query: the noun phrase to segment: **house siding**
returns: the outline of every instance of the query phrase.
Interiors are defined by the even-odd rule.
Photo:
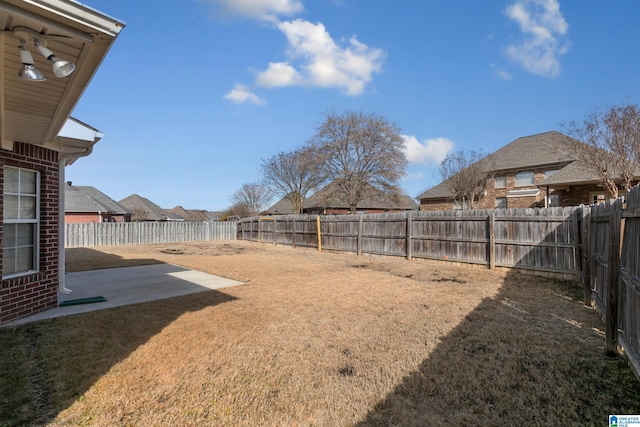
[[[524,208],[545,207],[545,190],[540,188],[535,185],[520,186],[516,186],[516,176],[519,172],[528,171],[534,172],[534,183],[540,183],[545,177],[545,172],[556,168],[545,168],[543,169],[527,169],[505,172],[495,172],[493,177],[487,180],[486,195],[477,202],[476,208],[481,209],[495,209],[496,198],[505,198],[510,191],[517,190],[538,189],[541,191],[534,197],[509,197],[507,200],[507,208]],[[420,209],[429,211],[448,210],[453,210],[453,203],[443,198],[437,199],[421,199]],[[495,188],[496,177],[502,177],[506,177],[506,184],[505,188]],[[551,189],[549,195],[556,194],[555,190]],[[560,198],[561,202],[561,206],[568,206],[562,204],[562,198]]]
[[[108,222],[128,222],[125,217],[126,216],[121,215],[103,214],[102,215],[95,213],[71,213],[67,212],[65,215],[65,223],[85,223]]]
[[[58,216],[59,184],[58,153],[45,148],[23,143],[14,143],[14,151],[0,150],[0,186],[4,189],[4,181],[3,166],[9,166],[40,171],[40,225],[39,248],[39,271],[33,274],[7,279],[0,279],[0,323],[5,323],[12,320],[23,317],[57,306],[58,267]],[[0,212],[3,211],[3,200],[0,196]],[[3,261],[0,255],[0,268]]]

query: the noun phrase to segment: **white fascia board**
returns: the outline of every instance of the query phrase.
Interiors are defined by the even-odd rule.
[[[532,189],[512,190],[508,191],[506,196],[507,198],[522,197],[532,197],[537,196],[540,192],[540,191],[537,187],[536,189]]]
[[[28,3],[49,11],[73,21],[94,29],[102,33],[116,37],[126,25],[125,23],[96,10],[88,6],[73,0],[22,0]]]
[[[97,142],[105,135],[94,128],[72,118],[68,118],[57,136],[60,138],[66,138],[91,142],[95,144]]]

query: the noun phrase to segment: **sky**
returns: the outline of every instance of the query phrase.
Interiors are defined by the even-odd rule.
[[[590,113],[609,106],[640,103],[640,1],[564,0],[228,0],[83,0],[84,4],[126,23],[71,115],[104,133],[91,155],[66,168],[66,179],[76,185],[93,186],[118,202],[133,193],[149,199],[161,207],[223,211],[231,205],[231,195],[244,185],[261,181],[261,163],[282,151],[296,150],[313,136],[327,114],[351,111],[382,116],[400,128],[409,163],[400,186],[412,198],[441,181],[438,165],[449,152],[481,150],[488,155],[517,138],[553,130],[562,131],[569,122],[582,122]]]

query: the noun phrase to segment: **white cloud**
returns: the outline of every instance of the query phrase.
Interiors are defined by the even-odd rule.
[[[454,142],[447,138],[441,137],[425,140],[421,142],[414,136],[402,135],[405,142],[405,154],[407,159],[410,164],[421,164],[425,165],[434,164],[439,164],[454,147]]]
[[[225,99],[237,104],[241,104],[246,102],[258,105],[261,105],[265,103],[263,99],[260,98],[252,92],[246,85],[240,84],[236,84],[232,90],[223,97]]]
[[[554,77],[559,73],[560,68],[559,57],[566,53],[570,44],[567,37],[568,25],[560,10],[560,6],[557,0],[517,0],[506,8],[506,16],[516,22],[525,38],[518,43],[507,46],[506,52],[509,57],[521,65],[529,72],[543,76]]]
[[[260,86],[272,88],[273,87],[280,87],[298,84],[300,83],[302,79],[296,69],[287,63],[278,62],[276,63],[269,63],[268,69],[259,73],[256,79],[256,83]]]
[[[300,0],[200,0],[204,2],[212,4],[218,8],[223,13],[233,15],[239,15],[261,20],[276,22],[278,16],[291,16],[303,11],[303,6]]]
[[[303,85],[317,87],[335,87],[343,89],[348,95],[355,96],[361,94],[366,86],[372,79],[373,73],[379,72],[386,54],[380,49],[372,48],[360,42],[353,36],[345,47],[339,47],[327,31],[322,23],[314,24],[304,20],[298,19],[293,21],[280,22],[277,26],[286,36],[289,44],[287,51],[289,58],[297,65],[297,69],[288,62],[270,63],[268,69],[258,74],[256,84],[267,87],[298,85]]]
[[[500,79],[508,81],[508,80],[512,80],[513,76],[508,72],[503,70],[499,70],[498,69],[497,74]]]

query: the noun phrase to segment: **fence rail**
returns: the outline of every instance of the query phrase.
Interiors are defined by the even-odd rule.
[[[306,215],[292,215],[243,219],[238,224],[237,239],[297,246],[318,247],[329,250],[369,254],[446,260],[495,266],[512,267],[548,272],[571,278],[579,277],[578,240],[578,221],[576,213],[579,208],[549,208],[545,209],[521,209],[432,212],[408,212],[383,214],[310,216]]]
[[[209,221],[207,222],[160,222],[98,223],[65,223],[65,247],[69,248],[93,246],[137,244],[170,243],[192,241],[236,240],[236,222],[227,222]]]

